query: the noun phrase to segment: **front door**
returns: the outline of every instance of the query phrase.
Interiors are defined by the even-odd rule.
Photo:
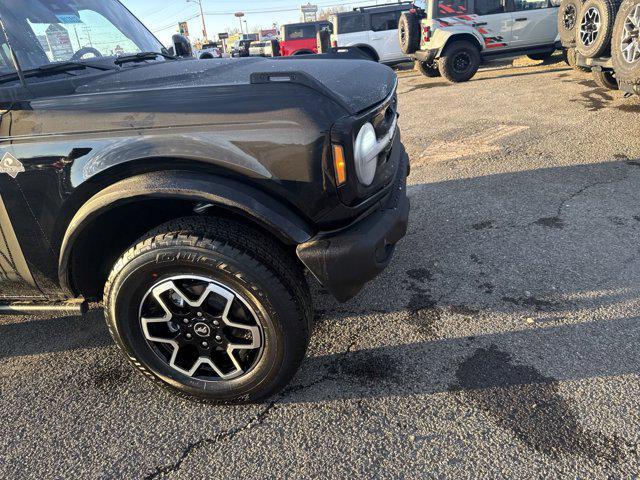
[[[549,0],[514,0],[515,4],[513,34],[513,44],[517,47],[523,47],[543,45],[550,45],[554,43],[558,34],[557,23],[557,15],[558,9],[551,6]]]
[[[16,234],[15,225],[19,219],[9,213],[19,204],[21,199],[19,187],[16,182],[17,176],[24,172],[24,168],[22,164],[8,149],[10,143],[3,140],[10,136],[12,121],[12,112],[17,100],[24,92],[22,87],[11,84],[0,84],[0,299],[30,298],[43,296],[34,281]],[[5,39],[0,34],[0,75],[16,73]]]

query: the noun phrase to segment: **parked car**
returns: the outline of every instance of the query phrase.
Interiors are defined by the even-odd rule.
[[[279,56],[279,48],[277,40],[262,40],[264,41],[253,42],[250,44],[249,51],[249,55],[251,56],[272,57]]]
[[[222,50],[220,46],[216,43],[212,42],[213,43],[204,44],[201,50],[197,52],[197,58],[202,59],[207,59],[222,58]]]
[[[333,32],[331,39],[332,47],[357,47],[374,60],[387,64],[391,64],[409,60],[410,56],[403,53],[398,42],[398,22],[402,12],[409,11],[413,6],[413,2],[403,2],[377,6],[356,8],[349,12],[338,13],[329,18],[333,26]]]
[[[3,46],[0,58],[0,312],[79,313],[86,301],[102,301],[109,331],[129,362],[149,379],[181,395],[209,402],[253,402],[273,394],[288,384],[304,357],[313,325],[312,301],[304,272],[310,272],[338,301],[347,301],[390,263],[396,245],[406,233],[409,207],[406,191],[408,160],[397,125],[397,80],[392,70],[370,61],[327,59],[320,64],[313,59],[225,59],[209,62],[170,56],[158,40],[116,0],[63,0],[33,2],[2,0],[0,7]],[[35,32],[55,30],[59,39],[65,35],[59,12],[93,42],[93,46],[66,39],[58,49],[45,49]],[[175,52],[188,51],[177,43],[187,39],[176,36]],[[113,51],[117,44],[125,51],[117,56]],[[65,334],[75,335],[72,321]]]
[[[251,44],[254,40],[239,40],[234,43],[232,47],[231,54],[232,57],[249,57],[249,49]]]
[[[285,56],[316,54],[318,53],[317,35],[320,30],[325,29],[332,29],[331,23],[326,21],[321,21],[317,22],[313,22],[290,24],[282,26],[280,46],[280,55]]]
[[[526,55],[535,60],[543,60],[550,57],[556,49],[561,48],[557,25],[557,7],[549,0],[428,0],[426,9],[415,8],[402,14],[399,25],[399,41],[402,51],[413,56],[424,75],[431,76],[442,76],[450,82],[463,82],[472,78],[483,61]]]

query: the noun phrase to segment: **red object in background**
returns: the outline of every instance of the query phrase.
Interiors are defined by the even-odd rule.
[[[280,42],[280,50],[281,56],[289,56],[299,54],[318,54],[317,37],[317,33],[324,28],[331,28],[331,22],[321,21],[323,22],[312,22],[291,24],[282,26],[282,39]]]

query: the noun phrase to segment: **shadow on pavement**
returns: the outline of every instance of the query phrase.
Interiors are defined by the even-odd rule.
[[[640,196],[634,183],[625,181],[640,173],[640,162],[621,156],[616,160],[604,163],[509,173],[415,186],[413,219],[409,235],[399,249],[397,262],[409,270],[392,268],[376,281],[387,286],[386,295],[399,300],[381,309],[365,302],[353,315],[369,313],[368,308],[378,308],[378,313],[405,312],[407,322],[423,335],[424,341],[307,358],[298,381],[284,401],[301,402],[294,393],[319,382],[332,381],[339,386],[315,393],[312,402],[339,398],[396,397],[443,392],[471,395],[483,409],[515,412],[515,419],[525,416],[508,393],[486,398],[476,390],[526,387],[525,402],[547,421],[575,423],[557,391],[557,382],[635,374],[640,373],[640,326],[636,317],[548,326],[545,319],[637,299],[640,287],[634,266],[638,258],[637,235],[640,231]],[[94,310],[85,318],[60,318],[0,324],[0,358],[5,358],[112,346],[100,310]],[[506,313],[534,314],[542,318],[534,325],[519,330],[461,338],[438,338],[438,324],[444,311],[473,316]],[[334,306],[321,312],[323,322],[328,329],[350,306]],[[561,447],[565,449],[599,448],[599,442],[586,437]],[[536,369],[511,358],[517,352],[526,352],[526,358],[535,358]],[[533,428],[538,421],[523,426],[507,417],[503,420],[514,429]],[[467,288],[464,304],[456,296],[456,288]],[[607,449],[600,457],[605,459],[619,454]],[[457,205],[459,213],[453,217],[447,205]],[[456,377],[455,383],[443,383],[443,379]],[[440,259],[439,265],[434,267],[433,258]],[[548,432],[540,432],[542,443]]]

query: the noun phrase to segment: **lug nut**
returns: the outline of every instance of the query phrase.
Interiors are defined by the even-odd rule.
[[[218,320],[214,320],[213,323],[213,325],[218,326],[220,325],[218,324],[220,324]]]
[[[200,317],[204,316],[203,315],[202,312],[197,312],[197,316]]]
[[[220,342],[222,339],[223,338],[219,335],[216,335],[215,337],[216,341]]]
[[[186,336],[187,339],[191,339],[192,337],[193,336],[189,333],[187,333]]]
[[[207,346],[208,348],[208,342],[202,342],[202,346],[206,348]]]
[[[189,322],[189,321],[186,317],[183,321],[184,324],[188,324]]]

